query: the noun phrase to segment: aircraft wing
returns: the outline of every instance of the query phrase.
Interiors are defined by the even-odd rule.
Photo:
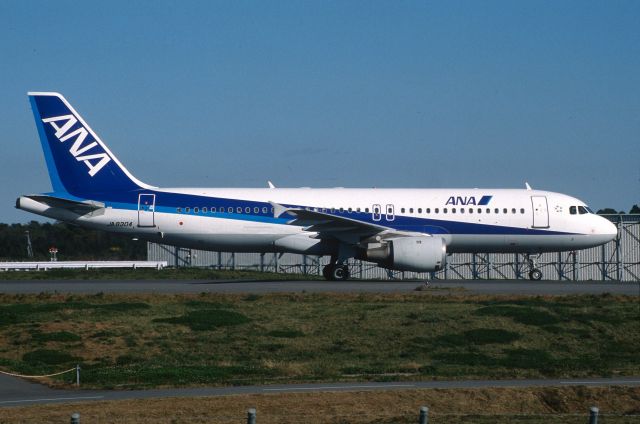
[[[293,225],[302,226],[306,231],[319,233],[319,238],[335,238],[344,241],[355,242],[364,237],[368,237],[382,233],[398,232],[389,227],[325,213],[324,212],[312,211],[300,208],[290,208],[271,202],[270,202],[274,208],[274,217],[281,217],[288,214],[293,219],[287,223]]]

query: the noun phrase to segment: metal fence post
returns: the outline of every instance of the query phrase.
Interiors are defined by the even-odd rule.
[[[71,416],[70,424],[80,424],[80,414],[78,413],[73,413]]]
[[[590,411],[589,424],[597,424],[598,420],[599,408],[594,406],[590,408]]]
[[[247,424],[256,424],[256,409],[254,408],[249,408],[247,412]]]
[[[76,367],[76,386],[79,387],[80,385],[80,369],[81,369],[79,364],[77,364]]]
[[[429,411],[428,407],[424,406],[423,405],[420,409],[419,424],[427,424],[428,422],[428,411]]]

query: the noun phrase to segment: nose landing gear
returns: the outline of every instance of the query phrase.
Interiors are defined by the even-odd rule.
[[[529,267],[530,270],[528,275],[529,275],[530,280],[538,281],[541,280],[542,276],[542,272],[538,267],[537,261],[538,257],[536,254],[536,256],[532,256],[528,254],[527,253],[526,257]]]

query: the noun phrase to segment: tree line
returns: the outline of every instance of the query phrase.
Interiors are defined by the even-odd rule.
[[[58,249],[57,260],[146,260],[146,242],[133,240],[130,236],[88,229],[65,223],[40,223],[36,221],[32,221],[27,224],[0,224],[0,261],[15,260],[24,261],[28,260],[45,261],[50,259],[49,249],[53,247]],[[27,231],[32,244],[33,258],[29,257],[28,252]]]
[[[615,209],[611,208],[605,208],[597,211],[597,214],[627,214],[623,211],[616,211]],[[629,214],[640,214],[640,207],[636,204],[634,205],[633,205],[629,212]]]

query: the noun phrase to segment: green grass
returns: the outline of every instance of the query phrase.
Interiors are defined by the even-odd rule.
[[[0,280],[134,280],[163,280],[167,279],[198,280],[250,280],[273,281],[302,280],[322,280],[322,276],[305,274],[289,274],[243,270],[220,270],[208,268],[166,268],[161,270],[141,268],[143,269],[93,269],[89,270],[79,269],[55,269],[44,271],[0,271]]]
[[[640,349],[640,311],[637,297],[626,296],[510,297],[462,296],[444,297],[420,292],[408,294],[270,294],[259,296],[210,294],[192,295],[0,295],[0,366],[8,370],[36,374],[62,370],[81,361],[84,384],[90,387],[154,387],[163,385],[238,384],[321,381],[423,379],[582,377],[640,374],[637,353]]]
[[[198,331],[213,330],[220,327],[232,326],[246,323],[251,320],[240,313],[232,311],[219,309],[206,309],[202,310],[191,311],[184,315],[176,317],[164,318],[156,318],[152,322],[162,323],[179,324],[187,326],[193,330]]]

